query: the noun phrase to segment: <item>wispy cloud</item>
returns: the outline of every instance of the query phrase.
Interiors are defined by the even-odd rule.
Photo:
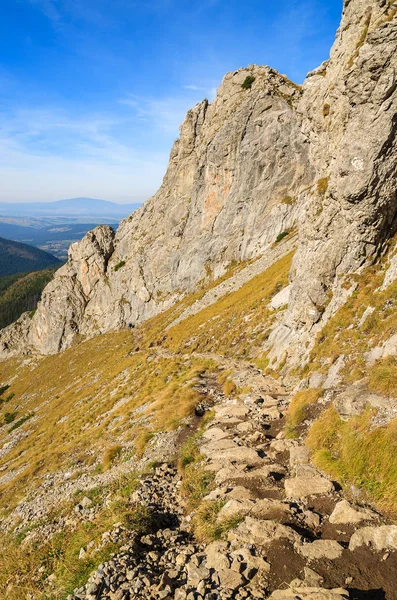
[[[135,148],[132,139],[130,144],[121,142],[116,128],[129,126],[128,120],[107,115],[81,115],[76,117],[56,109],[39,109],[25,108],[11,114],[0,113],[0,178],[2,182],[0,197],[4,201],[46,199],[84,194],[124,201],[134,198],[145,199],[153,193],[160,183],[166,167],[168,156],[166,152],[144,151]]]
[[[204,96],[199,87],[188,88],[196,92],[200,92],[192,98],[192,94],[182,94],[179,96],[160,98],[145,97],[136,95],[131,93],[120,99],[119,103],[129,107],[137,119],[148,122],[151,126],[168,133],[173,133],[176,135],[181,124],[187,112],[193,105],[202,100]]]
[[[54,24],[58,24],[61,19],[61,13],[59,9],[59,4],[58,0],[29,0],[30,4],[36,7]]]

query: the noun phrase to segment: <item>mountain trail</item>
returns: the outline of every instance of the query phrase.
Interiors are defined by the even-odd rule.
[[[100,565],[84,587],[78,589],[67,600],[130,599],[218,600],[253,598],[278,600],[299,599],[304,600],[381,599],[394,600],[393,573],[397,567],[396,544],[397,527],[386,523],[382,516],[365,507],[354,505],[346,499],[340,487],[310,464],[308,450],[299,439],[286,439],[283,431],[289,402],[288,394],[279,382],[263,376],[253,365],[220,359],[224,367],[233,369],[232,380],[252,387],[248,394],[225,396],[214,382],[203,376],[199,386],[213,418],[202,428],[198,416],[187,433],[195,438],[199,452],[199,469],[211,476],[212,483],[198,506],[191,513],[184,480],[185,472],[177,471],[174,464],[163,464],[155,468],[153,475],[145,476],[131,498],[131,503],[145,506],[152,517],[151,531],[143,535],[131,531],[129,541],[109,562]]]

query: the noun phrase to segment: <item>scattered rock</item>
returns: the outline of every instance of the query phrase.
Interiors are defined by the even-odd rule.
[[[373,519],[377,516],[373,512],[365,509],[354,509],[346,500],[342,500],[337,503],[334,510],[329,518],[329,522],[333,524],[355,524],[364,521]]]

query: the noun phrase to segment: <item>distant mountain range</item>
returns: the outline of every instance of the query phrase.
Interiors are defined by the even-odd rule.
[[[82,197],[62,200],[53,202],[9,203],[0,202],[0,216],[33,217],[89,217],[92,219],[103,218],[108,220],[113,219],[117,221],[128,216],[138,208],[141,204],[118,204],[100,199],[86,198]]]
[[[34,247],[2,238],[0,238],[0,277],[11,275],[18,273],[25,273],[44,269],[54,265],[61,265],[61,261],[54,256],[46,252]]]

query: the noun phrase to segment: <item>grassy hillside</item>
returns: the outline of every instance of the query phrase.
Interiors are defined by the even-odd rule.
[[[6,522],[22,502],[41,511],[47,492],[56,494],[67,484],[74,494],[41,520],[32,518],[15,534],[0,534],[0,586],[16,575],[31,586],[35,598],[65,599],[65,594],[84,581],[90,571],[116,548],[106,546],[96,562],[78,560],[80,549],[94,535],[81,524],[75,529],[65,529],[43,546],[33,544],[29,553],[21,542],[50,520],[69,514],[77,500],[86,494],[96,503],[101,496],[108,499],[94,521],[98,537],[112,523],[122,521],[125,510],[125,488],[131,491],[136,460],[151,443],[165,444],[164,432],[173,432],[193,414],[197,403],[201,401],[200,382],[211,378],[228,393],[228,384],[234,385],[234,393],[240,392],[229,378],[237,361],[248,360],[266,368],[265,343],[278,312],[269,310],[270,299],[287,284],[292,252],[238,289],[220,298],[213,304],[175,324],[175,320],[216,284],[209,284],[134,330],[101,335],[80,343],[60,354],[43,358],[13,359],[0,364],[0,516]],[[371,411],[348,421],[342,421],[330,403],[324,403],[324,391],[319,388],[300,390],[292,401],[287,421],[287,435],[306,435],[315,462],[344,485],[352,483],[362,488],[376,504],[396,515],[397,466],[396,420],[374,427]],[[379,344],[396,331],[396,283],[383,292],[379,291],[386,265],[386,258],[354,280],[355,289],[348,301],[330,321],[319,336],[312,352],[310,363],[296,376],[304,379],[314,372],[327,371],[342,352],[347,357],[342,386],[360,379],[372,390],[393,395],[397,389],[394,357],[368,367],[362,359],[368,344]],[[41,580],[33,581],[31,576],[42,564],[45,553],[57,560],[44,573],[56,572],[60,593],[48,596]],[[360,325],[362,314],[370,304],[375,310],[365,323]],[[15,588],[9,594],[10,600],[20,600],[22,588]],[[237,266],[221,279],[231,277],[241,266]]]
[[[35,310],[44,288],[51,279],[58,266],[55,266],[41,271],[25,274],[15,274],[0,278],[0,330],[17,320],[22,313],[27,311],[31,312]]]
[[[60,266],[61,262],[55,257],[48,253],[31,246],[8,240],[4,238],[0,238],[0,277],[11,275],[17,273],[25,273],[44,269],[54,265]]]
[[[221,354],[233,356],[258,352],[269,327],[266,307],[272,296],[286,280],[292,258],[290,254],[235,292],[228,295],[212,306],[169,329],[166,340],[163,331],[196,296],[188,297],[166,313],[156,317],[133,332],[113,333],[96,337],[58,355],[37,359],[28,365],[12,360],[0,363],[0,386],[11,384],[2,397],[0,419],[6,425],[0,431],[0,443],[15,439],[16,433],[26,433],[0,460],[0,469],[4,462],[14,476],[4,484],[0,483],[0,506],[10,508],[32,487],[36,487],[47,473],[64,468],[90,471],[101,468],[102,458],[109,448],[117,444],[124,458],[140,450],[155,432],[175,429],[182,419],[191,414],[199,398],[194,386],[198,374],[204,369],[216,369],[210,353],[214,350],[213,339],[232,322],[234,333],[215,349]],[[13,422],[21,422],[16,431],[10,431]],[[200,340],[195,338],[195,331],[202,331]],[[14,417],[11,424],[6,423],[7,415]],[[250,324],[244,319],[249,314]]]

